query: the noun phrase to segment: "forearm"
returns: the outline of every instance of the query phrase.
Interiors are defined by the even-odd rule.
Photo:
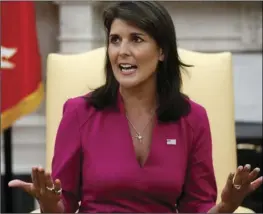
[[[217,204],[208,211],[208,213],[232,213],[238,208],[234,206],[230,206],[222,202],[218,203],[220,204]]]

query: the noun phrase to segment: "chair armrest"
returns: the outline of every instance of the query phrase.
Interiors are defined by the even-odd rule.
[[[33,210],[32,212],[29,213],[41,213],[40,209],[35,209],[37,210]]]
[[[239,206],[235,211],[234,213],[256,213],[254,211],[250,209],[245,207]]]
[[[33,210],[32,212],[29,213],[41,213],[40,209],[35,209],[37,210]],[[77,209],[76,214],[78,211]]]

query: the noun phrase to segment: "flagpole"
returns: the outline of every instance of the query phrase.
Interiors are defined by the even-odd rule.
[[[13,213],[13,195],[12,188],[9,188],[7,183],[13,179],[12,162],[12,127],[10,127],[5,130],[4,131],[4,158],[5,168],[4,185],[5,203],[5,212],[8,213]]]

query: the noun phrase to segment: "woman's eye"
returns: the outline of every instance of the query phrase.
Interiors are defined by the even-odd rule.
[[[143,40],[139,37],[135,36],[133,39],[133,41],[137,43],[141,43]]]
[[[116,36],[112,36],[114,37],[110,37],[110,43],[113,43],[114,44],[119,42],[120,40],[120,38]]]

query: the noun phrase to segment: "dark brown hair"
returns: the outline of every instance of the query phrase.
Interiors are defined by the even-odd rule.
[[[190,110],[190,105],[186,96],[181,92],[182,82],[181,72],[180,68],[189,66],[181,61],[178,55],[175,28],[171,17],[165,8],[158,1],[119,1],[109,6],[103,13],[103,20],[107,38],[108,38],[112,23],[117,18],[133,23],[139,28],[148,33],[157,43],[164,53],[164,61],[158,63],[157,78],[157,90],[159,105],[157,110],[158,120],[161,122],[168,122],[177,121],[181,117],[188,114]],[[102,110],[108,107],[117,107],[117,96],[119,84],[114,76],[107,51],[106,56],[105,67],[106,83],[102,86],[93,91],[87,99],[90,104],[98,110]],[[107,48],[108,46],[108,39],[107,40]]]

